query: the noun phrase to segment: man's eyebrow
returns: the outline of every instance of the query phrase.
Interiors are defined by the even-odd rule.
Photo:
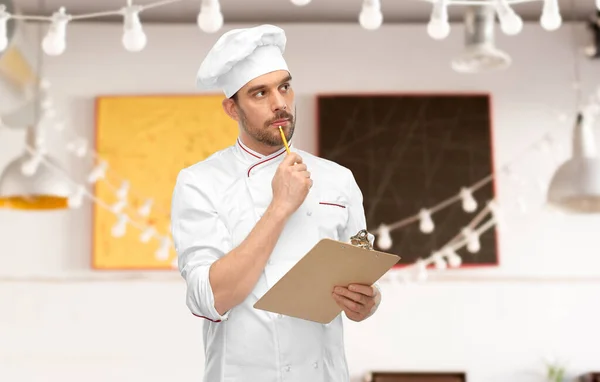
[[[256,86],[249,88],[247,91],[248,94],[252,93],[259,90],[265,89],[267,87],[264,85],[256,85]],[[293,76],[289,75],[287,77],[283,79],[280,83],[283,83],[288,82],[292,80],[292,77]]]

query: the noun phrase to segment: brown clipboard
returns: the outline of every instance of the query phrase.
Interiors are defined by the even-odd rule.
[[[297,318],[325,324],[329,323],[343,311],[331,296],[335,286],[347,286],[353,284],[373,285],[378,280],[400,260],[399,256],[383,252],[361,248],[351,244],[329,239],[322,239],[293,267],[254,304],[254,308]]]

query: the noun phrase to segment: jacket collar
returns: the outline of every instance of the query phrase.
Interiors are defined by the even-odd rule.
[[[285,151],[285,147],[269,155],[264,155],[257,152],[251,149],[243,143],[238,136],[235,146],[236,151],[241,157],[243,159],[251,164],[255,164],[257,162],[261,162],[281,155],[281,153]],[[291,140],[288,144],[291,150],[292,146],[292,143]]]

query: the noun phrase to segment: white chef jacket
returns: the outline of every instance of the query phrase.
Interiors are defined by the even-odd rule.
[[[282,149],[268,156],[264,156],[248,148],[238,139],[236,144],[218,152],[206,159],[182,170],[178,175],[172,198],[172,234],[178,257],[178,266],[187,286],[186,303],[192,314],[205,319],[203,331],[205,358],[204,382],[349,382],[349,376],[344,347],[343,324],[341,313],[330,324],[321,324],[271,313],[253,308],[257,300],[271,287],[309,250],[322,238],[329,238],[346,242],[361,229],[366,228],[361,192],[350,170],[335,163],[294,148],[291,144],[290,149],[300,155],[311,173],[313,185],[304,202],[288,221],[255,288],[243,302],[221,316],[214,307],[214,297],[209,280],[209,268],[212,263],[240,244],[250,232],[272,200],[271,181],[286,152]]]

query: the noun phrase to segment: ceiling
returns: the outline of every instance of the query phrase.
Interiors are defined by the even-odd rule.
[[[326,23],[356,22],[363,0],[313,0],[306,6],[296,6],[289,0],[220,0],[222,10],[226,23],[279,23],[283,22],[308,23]],[[124,6],[127,0],[12,0],[24,14],[48,15],[63,5],[68,13],[75,14],[116,10]],[[427,22],[431,11],[431,4],[426,0],[381,0],[384,23],[404,23]],[[181,0],[177,2],[145,11],[142,15],[142,22],[187,23],[194,23],[202,0]],[[563,20],[588,20],[595,11],[595,0],[558,0]],[[521,2],[512,6],[525,20],[539,20],[543,4],[543,0],[537,0],[532,2]],[[451,5],[448,10],[452,21],[461,20],[464,5]],[[98,18],[93,21],[121,21],[120,19]],[[133,3],[148,4],[157,0],[138,0]],[[0,0],[1,4],[8,0]]]

